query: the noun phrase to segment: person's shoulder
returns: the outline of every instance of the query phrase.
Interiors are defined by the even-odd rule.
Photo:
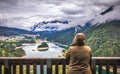
[[[76,47],[76,46],[71,46],[67,49],[71,51],[77,48]]]
[[[91,51],[91,47],[89,46],[84,46],[85,48]]]
[[[67,52],[71,52],[73,48],[73,46],[70,46],[67,51]]]
[[[70,46],[69,49],[72,49],[76,46]]]

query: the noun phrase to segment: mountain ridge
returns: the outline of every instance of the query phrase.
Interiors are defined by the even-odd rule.
[[[26,34],[35,34],[33,32],[22,29],[14,28],[2,26],[0,26],[0,36],[8,36],[13,35]]]

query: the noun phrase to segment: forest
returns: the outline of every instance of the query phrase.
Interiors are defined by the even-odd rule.
[[[16,47],[22,47],[22,44],[25,43],[35,43],[34,39],[29,40],[31,39],[28,40],[24,39],[26,40],[22,39],[24,40],[10,40],[0,41],[0,57],[23,57],[21,56],[25,55],[25,53],[23,49],[21,48],[16,49]]]

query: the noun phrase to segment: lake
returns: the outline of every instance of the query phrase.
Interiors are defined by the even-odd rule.
[[[26,55],[23,57],[37,58],[64,58],[64,57],[61,52],[62,52],[63,48],[60,47],[54,44],[54,43],[49,42],[47,43],[49,48],[49,49],[45,51],[38,51],[37,48],[39,45],[40,44],[36,44],[28,45],[24,47],[23,48],[24,52],[25,50]],[[40,65],[37,65],[37,74],[40,74]],[[44,74],[46,74],[46,64],[44,67]]]
[[[36,58],[64,58],[64,57],[61,52],[62,52],[63,48],[60,47],[54,44],[54,43],[49,42],[48,43],[47,42],[49,49],[45,51],[38,51],[37,48],[39,45],[40,44],[34,44],[23,47],[23,51],[24,50],[26,54],[25,57]]]

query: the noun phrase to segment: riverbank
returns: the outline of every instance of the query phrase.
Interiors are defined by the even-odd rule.
[[[15,48],[15,50],[19,50],[20,49],[21,51],[21,48],[23,52],[21,57],[25,57],[26,55],[25,51],[22,49],[27,46],[31,46],[36,44],[37,45],[41,45],[41,42],[39,41],[34,42],[36,43],[23,43],[22,46],[19,46]],[[33,48],[32,51],[35,51]]]
[[[68,45],[61,44],[57,42],[52,42],[59,46],[63,48],[68,48]]]

